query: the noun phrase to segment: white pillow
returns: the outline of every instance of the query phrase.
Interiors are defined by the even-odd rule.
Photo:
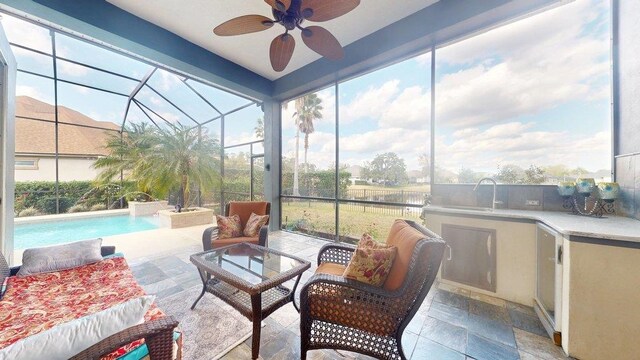
[[[112,307],[103,311],[64,323],[42,332],[22,339],[0,350],[0,360],[39,360],[43,359],[60,360],[68,359],[104,339],[112,335],[135,325],[140,324],[144,321],[144,316],[154,300],[156,296],[143,296]]]

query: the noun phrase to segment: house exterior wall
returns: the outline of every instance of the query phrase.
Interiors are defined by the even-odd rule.
[[[95,160],[92,158],[59,158],[59,181],[85,181],[95,179],[99,172],[91,167]],[[16,160],[26,160],[37,159],[37,169],[20,169],[16,168],[15,173],[15,182],[26,181],[55,181],[56,177],[55,164],[56,166],[55,158],[48,157],[16,156]]]

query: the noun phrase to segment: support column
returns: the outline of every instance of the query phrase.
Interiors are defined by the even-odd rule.
[[[281,157],[281,106],[280,102],[271,100],[263,101],[264,121],[264,188],[265,199],[271,203],[271,215],[269,227],[271,231],[280,229],[281,215],[280,199]]]

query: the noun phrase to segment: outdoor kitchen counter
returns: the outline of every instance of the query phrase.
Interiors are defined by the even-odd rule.
[[[582,216],[561,212],[500,209],[471,209],[453,208],[430,205],[423,207],[423,217],[429,213],[471,217],[513,220],[525,220],[542,223],[552,228],[571,240],[575,237],[630,242],[640,246],[640,220],[619,216],[605,216],[601,218]]]

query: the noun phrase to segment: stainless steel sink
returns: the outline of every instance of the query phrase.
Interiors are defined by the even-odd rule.
[[[456,209],[465,210],[478,211],[489,212],[493,211],[493,209],[484,207],[464,206],[446,205],[445,205],[444,204],[443,208]]]

